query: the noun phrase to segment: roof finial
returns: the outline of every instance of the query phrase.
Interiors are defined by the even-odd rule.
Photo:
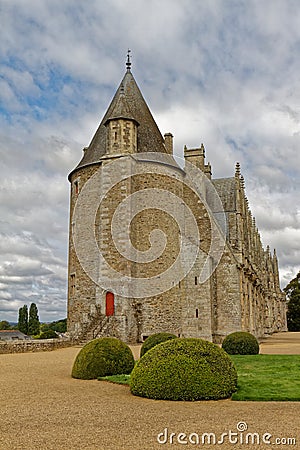
[[[131,68],[131,54],[130,56],[131,51],[132,50],[128,49],[127,56],[127,63],[126,61],[127,71],[129,72]]]

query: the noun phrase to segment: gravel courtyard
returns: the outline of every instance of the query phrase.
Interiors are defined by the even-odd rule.
[[[165,448],[208,448],[231,449],[300,448],[300,402],[235,402],[228,400],[204,402],[183,402],[155,401],[132,396],[128,387],[104,382],[78,380],[72,379],[70,375],[72,364],[80,348],[74,347],[48,352],[0,355],[0,397],[1,401],[0,416],[0,450],[46,450],[50,449],[79,450],[118,450],[124,449],[137,450]],[[222,433],[237,432],[238,422],[246,422],[249,433],[258,433],[261,440],[265,433],[270,433],[269,441],[272,445],[265,444],[253,445],[240,442],[247,432],[238,432],[239,443],[229,443],[226,436],[223,444],[201,444],[202,433],[214,433],[219,441]],[[261,346],[261,353],[300,354],[300,333],[280,333],[264,341]],[[191,439],[186,445],[177,442],[179,433],[186,433],[187,437],[179,436],[179,440]],[[296,445],[288,445],[285,438],[296,438]],[[161,444],[156,440],[159,433],[164,433],[160,435]],[[196,443],[196,433],[200,438],[200,444]],[[137,354],[138,348],[134,346],[133,351]],[[167,428],[167,443],[164,444],[166,433]]]

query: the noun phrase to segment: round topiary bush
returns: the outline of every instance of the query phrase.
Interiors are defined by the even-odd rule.
[[[100,338],[92,340],[81,349],[75,360],[72,371],[72,377],[82,379],[95,379],[103,376],[121,374],[129,374],[132,370],[134,366],[134,358],[131,349],[124,343],[118,339],[106,337],[108,338]]]
[[[246,332],[235,332],[226,336],[222,344],[222,348],[229,354],[233,355],[237,354],[242,355],[250,355],[259,353],[259,344],[255,336],[250,333]]]
[[[177,338],[177,336],[171,333],[157,333],[148,337],[144,342],[141,348],[140,354],[140,358],[141,357],[149,350],[160,343],[164,342],[168,340]]]
[[[131,375],[130,388],[133,395],[155,399],[178,400],[198,400],[221,399],[230,397],[232,393],[236,391],[237,381],[237,372],[229,356],[218,346],[202,339],[188,338],[177,338],[159,344],[146,353],[135,366]]]

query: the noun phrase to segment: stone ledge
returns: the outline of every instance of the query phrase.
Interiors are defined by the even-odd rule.
[[[48,339],[46,340],[26,340],[12,341],[0,342],[0,354],[22,353],[31,352],[52,351],[57,349],[62,348],[73,346],[77,343],[73,340],[65,339]]]

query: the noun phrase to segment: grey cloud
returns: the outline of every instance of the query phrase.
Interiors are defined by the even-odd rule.
[[[4,283],[6,277],[12,277],[12,276],[17,278],[22,277],[39,277],[45,275],[51,274],[52,271],[44,267],[40,261],[27,258],[23,258],[13,263],[5,263],[0,269],[0,276]]]
[[[297,127],[300,122],[300,111],[299,109],[297,110],[288,105],[282,105],[278,107],[278,110],[286,114],[296,123]]]

